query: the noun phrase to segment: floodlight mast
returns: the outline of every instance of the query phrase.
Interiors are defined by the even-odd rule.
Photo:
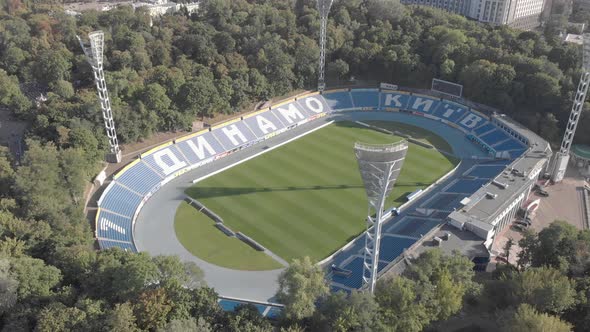
[[[570,148],[578,125],[580,116],[583,110],[590,82],[590,33],[585,33],[583,40],[583,69],[568,122],[563,138],[559,152],[555,155],[551,177],[553,182],[559,182],[563,180],[568,165]]]
[[[109,140],[110,152],[107,156],[107,162],[113,163],[117,163],[121,161],[121,152],[119,146],[114,122],[112,114],[111,104],[104,75],[103,64],[104,38],[104,33],[101,31],[95,31],[88,34],[90,45],[86,46],[79,36],[77,36],[79,42],[85,54],[87,59],[93,70],[95,82],[97,89],[105,127],[107,136]]]
[[[320,18],[320,53],[318,73],[318,91],[323,91],[325,88],[325,64],[326,46],[327,24],[329,12],[331,7],[334,0],[317,0],[317,6]]]
[[[374,292],[378,274],[379,256],[382,224],[384,220],[383,213],[386,199],[392,190],[403,165],[409,144],[405,140],[400,142],[386,145],[374,145],[359,143],[355,143],[354,149],[362,179],[364,184],[368,200],[367,230],[365,234],[365,247],[363,253],[363,273],[362,277],[363,287],[371,293]]]

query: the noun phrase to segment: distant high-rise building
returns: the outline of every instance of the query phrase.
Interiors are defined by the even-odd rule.
[[[546,0],[401,0],[403,4],[423,5],[438,8],[474,19],[478,21],[499,25],[507,25],[516,28],[526,30],[534,29],[540,25],[540,18],[545,6]]]

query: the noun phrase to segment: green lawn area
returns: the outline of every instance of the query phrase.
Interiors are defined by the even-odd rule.
[[[210,263],[229,268],[243,270],[265,270],[280,269],[282,265],[264,253],[254,250],[245,243],[234,237],[228,237],[214,226],[215,222],[211,219],[187,203],[183,201],[176,212],[175,221],[175,229],[177,237],[183,245],[188,250],[194,255]]]
[[[367,212],[367,200],[353,151],[353,144],[357,141],[382,144],[399,141],[400,137],[393,136],[347,122],[338,122],[202,181],[187,190],[187,194],[201,202],[222,217],[225,224],[235,231],[241,231],[287,261],[297,257],[309,256],[316,261],[323,259],[338,249],[365,229],[364,219]],[[388,201],[389,206],[405,203],[405,196],[416,189],[428,186],[453,168],[457,161],[447,158],[435,150],[411,144],[399,179]],[[177,227],[177,233],[182,233],[181,243],[196,246],[192,242],[205,241],[209,244],[198,244],[209,251],[190,250],[193,254],[204,259],[215,250],[225,250],[212,235],[205,236],[197,235],[198,229],[193,232],[179,232]],[[229,267],[233,264],[248,265],[250,269],[255,269],[248,262],[252,249],[248,246],[245,250],[237,249],[226,260],[222,258],[216,259],[216,264]],[[391,129],[395,129],[395,123],[380,122],[372,124]],[[443,140],[432,134],[428,137],[433,140]]]

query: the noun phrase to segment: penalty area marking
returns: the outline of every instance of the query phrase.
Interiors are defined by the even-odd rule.
[[[268,148],[246,158],[240,160],[234,163],[212,172],[199,178],[193,180],[192,183],[194,184],[199,182],[233,167],[264,154],[300,138],[334,123],[334,120],[333,120],[311,130],[296,136],[284,142],[278,144],[274,146]]]

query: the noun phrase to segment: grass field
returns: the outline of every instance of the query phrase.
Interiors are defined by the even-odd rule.
[[[187,194],[201,202],[222,217],[226,225],[251,237],[285,260],[308,255],[315,261],[325,258],[364,230],[367,201],[353,151],[353,142],[360,141],[366,143],[389,143],[399,141],[400,138],[346,122],[339,122],[309,134],[295,141],[204,180],[187,190]],[[416,189],[428,186],[454,167],[457,161],[447,157],[434,150],[411,144],[399,179],[388,201],[389,205],[401,205],[405,200],[405,196]],[[216,237],[206,235],[198,236],[199,241],[208,242],[196,245],[199,218],[178,212],[175,225],[181,243],[196,256],[218,265],[240,269],[246,262],[251,269],[265,269],[264,258],[251,256],[249,246],[245,249],[235,248],[227,251],[232,253],[214,255],[215,248],[225,245]],[[392,130],[393,123],[371,123]],[[429,140],[443,140],[434,135]],[[199,246],[208,249],[202,252]],[[185,219],[195,220],[193,224]]]
[[[175,227],[177,237],[184,246],[191,252],[202,259],[220,266],[242,270],[269,270],[281,268],[283,266],[264,253],[254,250],[245,243],[234,237],[228,237],[214,226],[214,221],[185,202],[182,202],[176,213],[176,223]]]

